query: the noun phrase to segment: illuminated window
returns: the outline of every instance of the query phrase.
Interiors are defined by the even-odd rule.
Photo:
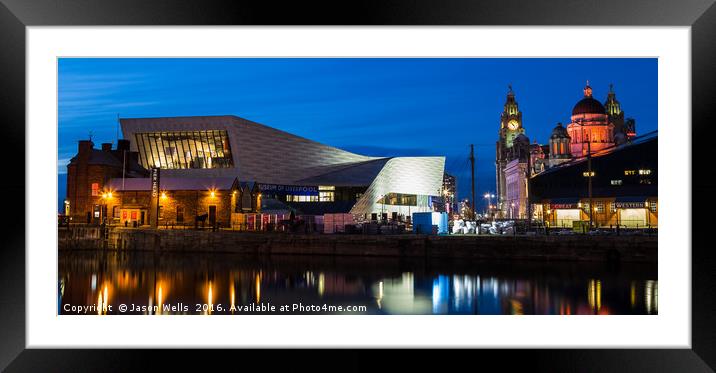
[[[223,130],[205,130],[203,131],[181,131],[136,133],[135,136],[141,164],[146,168],[157,167],[165,169],[228,168],[233,167],[233,163],[227,131]]]
[[[99,194],[99,184],[97,183],[92,183],[91,186],[91,195],[94,196],[98,196]]]
[[[416,206],[417,204],[417,195],[411,194],[390,193],[377,201],[381,204],[393,205]]]
[[[610,205],[610,210],[612,213],[616,212],[616,206],[614,202],[611,202]]]
[[[596,202],[595,205],[595,212],[599,213],[603,213],[604,211],[604,203],[602,202]]]
[[[629,176],[636,175],[636,171],[634,170],[625,170],[624,173],[625,176]]]
[[[639,175],[649,175],[651,174],[651,170],[649,169],[640,169],[639,171]]]
[[[657,211],[657,203],[655,202],[650,202],[649,205],[649,209],[652,213],[656,213]]]
[[[333,202],[335,197],[335,186],[320,186],[318,187],[319,191],[319,200],[322,202]]]
[[[621,185],[622,185],[622,180],[620,179],[616,180],[611,180],[611,185],[616,185],[614,186]]]
[[[318,202],[319,200],[319,196],[313,195],[287,195],[285,199],[289,202]]]
[[[589,177],[589,176],[593,177],[595,176],[595,172],[593,171],[589,172],[585,171],[584,173],[583,171],[583,176],[585,177]]]

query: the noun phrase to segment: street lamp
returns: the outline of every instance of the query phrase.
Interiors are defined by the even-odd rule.
[[[495,196],[495,195],[488,192],[484,196],[484,198],[488,200],[488,209],[487,213],[491,215],[490,212],[491,207],[492,209],[492,198],[496,197]]]

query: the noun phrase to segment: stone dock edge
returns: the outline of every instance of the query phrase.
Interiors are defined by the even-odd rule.
[[[104,239],[96,226],[59,229],[58,247],[60,251],[75,250],[103,250],[187,253],[226,253],[264,255],[316,255],[394,257],[519,260],[657,262],[658,236],[597,236],[583,235],[561,236],[471,236],[401,235],[350,235],[342,234],[328,235],[312,234],[308,235],[258,232],[146,229],[111,228]]]

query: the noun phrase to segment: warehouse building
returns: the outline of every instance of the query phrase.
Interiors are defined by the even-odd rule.
[[[593,153],[591,157],[591,172],[588,157],[580,157],[551,168],[531,177],[529,182],[530,200],[533,207],[534,217],[543,221],[546,226],[572,228],[575,221],[590,222],[596,227],[654,228],[658,227],[658,135],[655,131],[635,138],[626,143],[609,147]],[[591,199],[589,193],[589,178],[592,182]]]

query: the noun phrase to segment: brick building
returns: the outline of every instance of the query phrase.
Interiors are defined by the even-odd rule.
[[[158,226],[193,226],[198,225],[226,227],[230,226],[232,212],[256,211],[260,194],[257,189],[247,185],[241,185],[236,178],[225,177],[221,178],[160,178],[160,194],[158,198]],[[112,193],[106,193],[102,201],[108,213],[108,223],[117,225],[138,226],[149,224],[150,217],[157,212],[157,203],[151,198],[151,180],[147,178],[128,179],[114,178],[108,181],[107,188]]]
[[[112,149],[112,143],[103,143],[100,149],[95,149],[91,140],[81,140],[78,145],[78,154],[72,158],[67,166],[67,193],[65,203],[65,215],[70,217],[72,223],[99,224],[107,213],[102,208],[102,201],[108,181],[112,178],[121,178],[146,177],[147,171],[138,163],[138,153],[130,150],[129,140],[119,140],[116,149]]]
[[[530,200],[532,204],[534,217],[542,221],[549,227],[572,228],[575,221],[590,222],[595,227],[652,228],[658,228],[658,133],[656,131],[631,139],[628,143],[613,146],[594,153],[591,157],[591,173],[587,160],[583,158],[576,159],[560,164],[532,177],[529,181]],[[592,192],[590,197],[588,184],[590,176],[592,180]]]
[[[360,220],[376,220],[379,212],[382,219],[401,220],[412,212],[431,210],[431,197],[440,197],[440,188],[444,171],[444,157],[373,157],[356,154],[316,142],[234,116],[205,116],[201,117],[134,118],[119,119],[125,139],[119,141],[118,149],[113,150],[111,144],[103,144],[101,150],[94,149],[91,141],[80,141],[78,153],[68,165],[67,212],[73,223],[91,224],[152,225],[194,225],[197,218],[206,215],[205,224],[231,225],[233,213],[272,215],[275,221],[279,215],[314,216],[329,213],[350,213]],[[148,170],[161,170],[160,192],[153,189]]]

